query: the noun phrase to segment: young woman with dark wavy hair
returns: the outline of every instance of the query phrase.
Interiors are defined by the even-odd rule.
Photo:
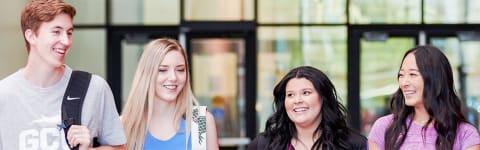
[[[467,122],[462,112],[462,103],[455,91],[451,66],[446,56],[438,49],[432,46],[418,46],[406,52],[402,61],[398,75],[398,80],[399,88],[392,98],[390,105],[392,114],[379,118],[374,124],[369,135],[369,149],[385,149],[389,150],[406,149],[423,149],[427,150],[434,149],[441,150],[480,149],[480,138],[478,130],[473,126]]]
[[[308,150],[316,150],[321,149],[325,150],[352,149],[366,149],[367,139],[348,127],[346,121],[345,108],[338,100],[335,88],[332,83],[324,73],[315,68],[307,66],[303,66],[291,70],[276,86],[273,93],[274,97],[275,113],[267,120],[265,132],[257,136],[247,149],[252,150],[263,150],[267,149],[272,150]]]

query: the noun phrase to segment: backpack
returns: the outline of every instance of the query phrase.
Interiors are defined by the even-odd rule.
[[[73,125],[81,125],[81,116],[83,103],[89,86],[92,74],[82,71],[73,71],[70,78],[69,82],[64,95],[61,108],[61,117],[65,135],[65,139],[70,147],[67,139],[67,135],[69,128]],[[94,147],[100,146],[95,137],[92,142]],[[73,150],[78,150],[78,146],[71,149]]]

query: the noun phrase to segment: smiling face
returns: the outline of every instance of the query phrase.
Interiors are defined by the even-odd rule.
[[[157,77],[156,84],[156,93],[155,95],[156,99],[165,101],[170,102],[175,102],[175,101],[179,94],[182,90],[184,88],[187,76],[187,72],[184,56],[177,50],[172,50],[166,54],[163,60],[160,64]]]
[[[424,82],[421,74],[418,68],[415,57],[414,53],[412,52],[406,56],[402,64],[402,66],[399,72],[398,79],[399,86],[405,98],[405,104],[408,106],[419,107],[423,107],[423,98]]]
[[[286,84],[285,101],[285,107],[289,118],[294,122],[296,126],[306,127],[310,127],[314,126],[317,127],[320,122],[320,118],[321,102],[319,94],[316,90],[311,81],[304,78],[293,78]]]
[[[30,44],[30,55],[36,59],[34,63],[41,64],[46,64],[53,67],[58,67],[63,65],[65,57],[71,47],[72,41],[73,26],[72,19],[69,15],[65,14],[58,14],[53,20],[49,22],[45,22],[41,24],[37,32],[35,34],[31,29],[25,30],[25,36]]]

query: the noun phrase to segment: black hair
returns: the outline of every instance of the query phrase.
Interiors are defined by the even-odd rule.
[[[352,138],[361,137],[362,140],[361,145],[365,145],[366,139],[362,135],[355,134],[359,136],[351,136],[354,131],[347,126],[347,121],[345,107],[339,102],[335,88],[333,84],[323,72],[315,68],[308,66],[303,66],[293,69],[283,77],[279,83],[275,87],[273,92],[275,111],[271,117],[267,121],[265,131],[265,136],[269,137],[268,149],[276,150],[277,149],[286,149],[289,145],[292,138],[296,137],[297,132],[294,123],[289,118],[286,111],[285,106],[286,85],[291,79],[298,78],[304,78],[310,81],[319,94],[321,103],[320,118],[319,117],[320,123],[316,130],[312,135],[319,135],[318,139],[315,140],[312,149],[354,149],[354,145],[352,142]]]
[[[447,58],[438,48],[428,45],[426,46],[418,46],[411,49],[406,52],[402,60],[402,63],[408,54],[414,54],[419,71],[424,82],[424,89],[422,95],[424,107],[430,117],[428,121],[423,127],[422,132],[424,138],[425,135],[425,130],[432,121],[434,122],[434,127],[438,135],[435,146],[437,150],[452,150],[455,139],[457,128],[460,122],[467,122],[463,114],[462,102],[455,92],[452,69]],[[400,136],[407,133],[411,124],[406,122],[409,117],[413,120],[413,116],[415,112],[413,107],[405,105],[405,99],[401,90],[399,88],[393,95],[390,104],[391,110],[394,116],[393,122],[386,131],[385,138],[385,148],[388,150],[398,150],[405,140],[406,136]]]

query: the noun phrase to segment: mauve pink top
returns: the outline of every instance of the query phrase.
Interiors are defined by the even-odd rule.
[[[435,143],[437,136],[437,132],[433,126],[426,128],[425,141],[422,138],[422,126],[412,123],[405,140],[400,149],[403,150],[419,149],[426,150],[435,150]],[[457,133],[453,147],[453,150],[463,150],[470,147],[475,145],[480,144],[480,136],[479,132],[475,127],[470,124],[461,122],[457,130]],[[373,142],[377,144],[382,150],[384,150],[385,140],[385,134],[386,130],[390,125],[393,121],[393,114],[389,114],[391,115],[384,116],[376,120],[368,136],[368,140]],[[410,122],[410,118],[408,118],[406,122]]]

